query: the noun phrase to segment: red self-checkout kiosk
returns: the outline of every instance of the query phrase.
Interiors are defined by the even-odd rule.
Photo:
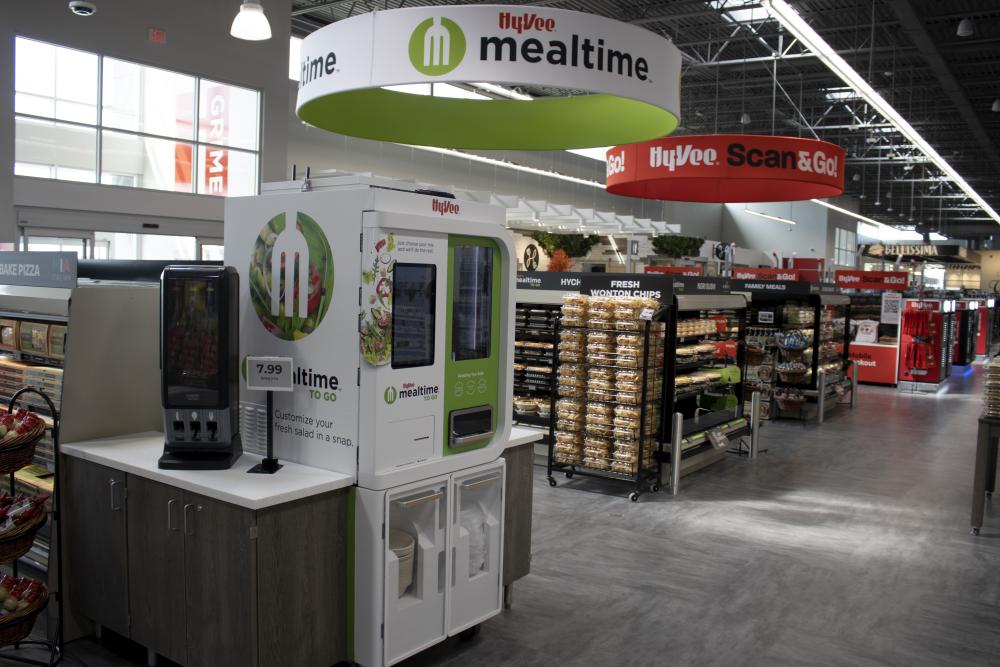
[[[955,333],[952,348],[952,361],[955,366],[967,366],[975,360],[979,326],[979,299],[958,299],[956,303],[956,308],[954,316],[955,322],[954,327]]]
[[[979,306],[978,334],[976,344],[976,355],[988,355],[992,341],[992,323],[994,314],[995,298],[978,299]]]
[[[952,352],[954,344],[955,300],[939,298],[912,298],[903,300],[900,330],[899,389],[914,391],[937,391],[947,379],[952,366]]]

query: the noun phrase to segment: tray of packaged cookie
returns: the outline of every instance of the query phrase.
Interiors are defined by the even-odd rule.
[[[515,331],[513,375],[514,399],[514,419],[517,423],[543,427],[550,427],[552,401],[554,397],[554,374],[556,334],[560,309],[558,305],[540,304],[517,304],[515,315]]]
[[[552,461],[558,466],[571,466],[579,473],[635,480],[655,467],[663,383],[664,329],[662,324],[641,319],[644,310],[660,308],[655,300],[631,297],[592,297],[573,293],[564,299],[558,347],[557,382],[559,397],[555,409],[555,434]]]
[[[742,382],[742,374],[738,364],[739,354],[741,318],[734,310],[702,310],[698,311],[680,311],[677,316],[674,374],[674,398],[675,411],[688,412],[688,408],[678,409],[677,404],[688,400],[695,401],[698,410],[712,411],[737,407],[740,399],[734,394],[734,387]]]

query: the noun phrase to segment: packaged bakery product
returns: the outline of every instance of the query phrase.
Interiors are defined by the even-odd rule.
[[[610,449],[605,449],[593,447],[583,447],[583,454],[585,458],[598,459],[610,459],[612,456]]]
[[[559,376],[558,381],[558,387],[574,387],[583,389],[587,386],[586,378],[578,375],[569,375],[565,376]]]
[[[614,321],[605,317],[596,317],[592,315],[587,321],[588,328],[592,330],[610,330],[614,329]]]
[[[610,347],[614,345],[615,334],[607,331],[589,331],[587,335],[588,346],[597,344]]]
[[[586,320],[579,316],[573,315],[563,315],[561,322],[561,327],[582,327],[586,325]]]
[[[616,389],[613,380],[590,378],[587,382],[587,389],[591,389],[603,392],[610,392]]]
[[[601,389],[588,386],[585,391],[585,397],[588,401],[607,402],[614,401],[616,392],[612,389]]]
[[[583,460],[582,454],[578,452],[554,451],[553,456],[554,462],[569,465],[578,465],[582,464]]]
[[[587,422],[585,434],[590,437],[609,438],[608,443],[610,447],[610,440],[613,436],[613,426],[609,424],[600,424]]]
[[[583,441],[584,446],[599,447],[611,447],[613,440],[609,437],[602,437],[589,434],[586,434]]]
[[[566,431],[556,431],[554,435],[555,441],[557,445],[560,444],[571,446],[578,446],[583,444],[583,436],[580,432]]]
[[[579,304],[568,304],[564,303],[561,308],[561,311],[564,317],[568,316],[573,317],[585,317],[587,312],[585,305]]]
[[[619,403],[631,405],[638,405],[641,401],[642,395],[640,391],[617,391],[617,400]]]
[[[618,367],[629,369],[637,369],[641,367],[641,357],[637,354],[617,352],[615,356],[615,362]]]
[[[637,383],[641,382],[642,374],[639,370],[623,369],[618,369],[616,372],[616,381],[621,382],[626,382]]]
[[[559,366],[558,371],[558,376],[586,376],[586,367],[582,365],[578,364],[564,363]]]
[[[611,463],[607,458],[589,457],[584,457],[582,463],[586,467],[598,470],[607,470],[611,469]]]
[[[585,407],[586,414],[599,414],[611,416],[614,414],[614,406],[606,403],[587,403]]]
[[[581,419],[577,419],[562,417],[556,419],[555,427],[559,430],[569,432],[582,432],[584,425],[581,415]]]
[[[590,299],[589,295],[578,293],[568,293],[563,296],[562,300],[563,304],[572,304],[585,306],[589,303]]]
[[[584,396],[584,387],[570,384],[560,381],[558,389],[560,397],[581,398]]]
[[[639,406],[627,405],[617,405],[614,409],[614,413],[616,417],[625,417],[632,418],[637,420],[641,418],[641,412]]]
[[[560,349],[559,356],[560,362],[571,363],[583,363],[586,359],[585,354],[580,350]]]
[[[643,336],[639,334],[629,334],[627,333],[623,334],[621,333],[616,335],[616,344],[620,347],[630,347],[641,348],[643,344]]]
[[[527,397],[522,397],[514,396],[514,409],[517,414],[526,415],[537,413],[537,406],[536,399]]]
[[[592,379],[614,380],[616,369],[607,367],[590,367],[588,370],[588,378]]]

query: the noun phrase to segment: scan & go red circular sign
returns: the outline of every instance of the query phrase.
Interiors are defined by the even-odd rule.
[[[663,200],[724,203],[803,200],[838,196],[844,192],[845,151],[837,145],[817,140],[793,137],[758,135],[703,135],[669,137],[641,143],[614,147],[607,152],[607,192],[619,195]]]

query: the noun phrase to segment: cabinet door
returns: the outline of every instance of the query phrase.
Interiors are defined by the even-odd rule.
[[[182,529],[185,534],[184,556],[186,581],[187,659],[187,667],[245,667],[257,664],[256,636],[256,548],[250,532],[256,518],[253,511],[190,493],[185,493],[182,511]],[[273,576],[281,577],[280,571]],[[274,629],[265,628],[264,633]]]
[[[449,622],[449,634],[453,635],[477,624],[500,612],[503,542],[505,461],[501,459],[493,463],[456,473],[452,477],[452,505],[450,533],[451,556]]]
[[[68,559],[67,593],[76,609],[95,623],[127,637],[129,633],[128,575],[126,541],[126,473],[70,457],[61,457],[61,481],[64,493],[63,508],[66,518],[64,537]]]
[[[129,596],[131,615],[131,635],[133,640],[175,662],[182,663],[186,660],[186,639],[184,573],[184,540],[182,529],[183,492],[179,489],[129,474],[128,547],[132,556],[129,560]]]

